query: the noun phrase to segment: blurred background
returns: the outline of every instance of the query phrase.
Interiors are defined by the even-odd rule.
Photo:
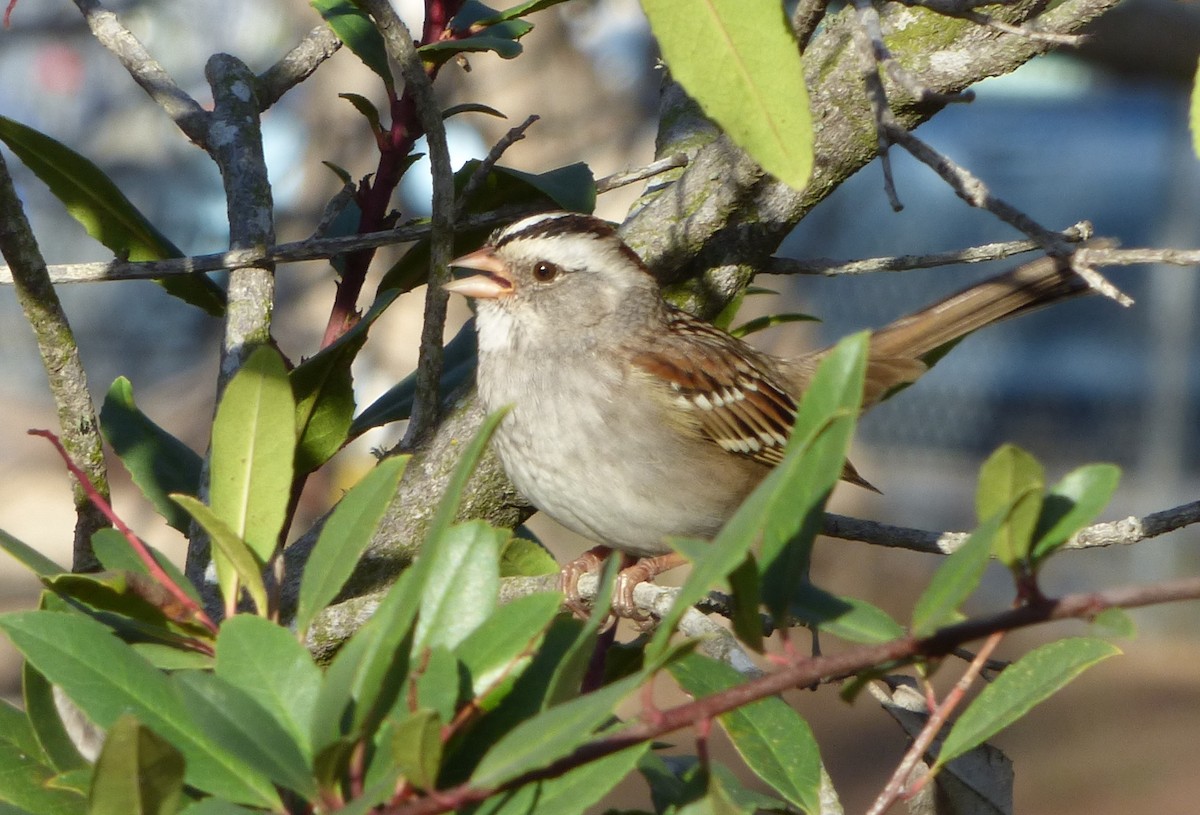
[[[836,512],[927,529],[970,529],[977,467],[997,444],[1014,441],[1044,461],[1051,481],[1087,461],[1114,461],[1124,469],[1122,486],[1105,519],[1142,515],[1196,499],[1200,474],[1200,382],[1195,269],[1137,267],[1110,274],[1138,303],[1128,310],[1098,298],[1070,302],[969,338],[918,384],[864,417],[853,455],[858,469],[884,492],[881,497],[843,486],[833,498]],[[951,107],[919,130],[922,138],[979,176],[999,195],[1053,229],[1085,219],[1126,246],[1198,246],[1200,172],[1187,129],[1187,97],[1200,52],[1200,7],[1163,0],[1132,0],[1101,22],[1080,54],[1041,58],[1013,75],[979,84],[975,103]],[[1124,659],[1107,663],[997,740],[1017,765],[1017,810],[1067,814],[1191,810],[1200,790],[1191,744],[1200,730],[1200,658],[1195,605],[1135,613],[1139,634]],[[507,113],[508,121],[463,115],[448,121],[454,163],[483,155],[505,130],[534,112],[543,118],[501,163],[532,172],[584,160],[599,177],[652,159],[658,81],[654,46],[636,0],[577,0],[537,15],[520,59],[472,56],[469,74],[449,65],[436,84],[446,103],[478,100]],[[54,137],[96,162],[172,241],[189,253],[217,252],[226,246],[225,206],[219,175],[90,37],[71,4],[24,2],[0,37],[0,113]],[[60,288],[98,404],[114,377],[131,378],[140,406],[156,421],[202,452],[212,412],[220,325],[145,281]],[[895,214],[887,205],[878,164],[867,166],[812,213],[779,250],[788,256],[853,258],[947,250],[1020,237],[989,215],[968,209],[933,173],[894,150],[896,184],[905,209]],[[341,183],[320,161],[332,161],[359,177],[374,170],[376,156],[364,121],[337,93],[356,92],[380,101],[375,77],[343,51],[263,116],[279,241],[305,239]],[[68,480],[49,446],[24,432],[56,423],[37,351],[9,287],[0,301],[0,528],[66,563],[73,521]],[[227,50],[262,72],[320,20],[301,0],[108,2],[189,94],[208,105],[203,65],[210,53]],[[761,279],[781,296],[749,298],[743,316],[800,310],[822,321],[781,327],[753,337],[755,344],[782,355],[825,344],[859,328],[878,326],[1017,261],[858,277]],[[859,809],[875,795],[905,745],[899,730],[866,698],[849,708],[828,688],[794,698],[813,723],[848,811]],[[937,563],[932,557],[825,540],[817,552],[817,582],[903,614]],[[1197,572],[1200,532],[1185,530],[1135,547],[1068,554],[1051,563],[1045,585],[1053,593]],[[316,352],[335,286],[327,264],[281,267],[275,327],[282,348],[294,359]],[[355,372],[360,405],[368,404],[413,368],[423,289],[399,301],[374,329]],[[49,263],[105,260],[106,254],[31,174],[5,153]],[[370,466],[369,447],[391,445],[400,434],[398,426],[378,433],[340,455],[305,496],[314,516]],[[183,540],[157,520],[112,458],[116,510],[153,544],[181,556]],[[0,609],[35,604],[37,583],[0,552]],[[398,205],[409,217],[428,210],[428,169],[411,170]],[[977,611],[1001,608],[1011,600],[1010,584],[997,572],[976,602]],[[564,558],[583,544],[538,517],[534,529]],[[598,214],[619,221],[639,190],[635,187],[602,196]],[[0,642],[0,694],[18,694],[17,658]],[[420,20],[420,2],[395,2],[412,26]],[[456,300],[453,331],[468,314]],[[374,267],[384,270],[394,254],[383,252]]]

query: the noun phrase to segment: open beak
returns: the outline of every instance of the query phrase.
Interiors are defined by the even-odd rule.
[[[513,287],[513,280],[502,261],[496,255],[493,248],[486,246],[478,250],[451,261],[449,266],[466,268],[480,272],[480,274],[448,282],[442,287],[447,291],[478,299],[497,299],[511,294]]]

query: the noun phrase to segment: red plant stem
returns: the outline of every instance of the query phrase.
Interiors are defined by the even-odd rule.
[[[923,756],[951,713],[961,701],[995,649],[1003,638],[1006,632],[998,630],[989,636],[974,659],[941,704],[931,707],[929,715],[924,726],[887,783],[868,811],[866,815],[882,815],[902,793],[908,798],[917,793],[932,776],[927,773],[906,793],[905,786],[916,764]]]
[[[45,438],[51,442],[71,473],[79,483],[91,501],[125,537],[146,566],[151,576],[203,625],[216,635],[218,628],[206,613],[161,567],[146,546],[115,512],[83,472],[73,462],[57,436],[49,430],[31,429],[28,434]]]
[[[1091,593],[1071,594],[1033,606],[1024,606],[942,628],[926,638],[907,636],[885,643],[855,647],[839,654],[800,659],[778,671],[764,675],[718,693],[658,713],[654,722],[637,722],[615,734],[584,745],[566,757],[493,788],[478,788],[466,783],[382,810],[388,815],[430,815],[455,810],[505,790],[513,789],[537,780],[556,777],[576,767],[778,693],[825,679],[849,676],[875,666],[909,663],[915,659],[945,656],[961,644],[996,633],[1061,619],[1089,618],[1106,609],[1116,607],[1127,608],[1200,598],[1200,576],[1160,583],[1127,586]]]
[[[377,141],[380,153],[376,171],[370,179],[364,179],[356,196],[360,209],[360,219],[356,233],[363,234],[379,231],[387,227],[389,204],[407,166],[405,160],[410,154],[417,139],[424,135],[412,95],[406,91],[398,97],[389,89],[391,127]],[[321,344],[322,349],[329,346],[357,323],[360,317],[356,306],[376,249],[363,249],[348,255]],[[421,44],[428,44],[444,38],[449,23],[462,5],[464,0],[426,0],[426,17],[423,27]],[[435,78],[440,68],[438,64],[426,64],[426,70],[431,79]]]

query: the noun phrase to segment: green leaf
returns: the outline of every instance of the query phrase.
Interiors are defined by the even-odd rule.
[[[769,328],[788,323],[814,321],[818,319],[810,315],[799,313],[785,313],[781,314],[767,315],[752,319],[728,332],[734,337],[742,338]]]
[[[46,759],[29,717],[26,713],[4,699],[0,699],[0,742],[7,742],[16,746],[39,761]]]
[[[1045,499],[1037,525],[1032,553],[1035,563],[1043,560],[1069,540],[1074,534],[1093,521],[1112,498],[1120,479],[1120,468],[1110,464],[1093,464],[1081,467],[1068,474],[1050,490]]]
[[[59,685],[96,725],[109,729],[123,713],[130,712],[183,753],[187,763],[186,782],[204,791],[217,792],[232,800],[262,807],[280,807],[279,799],[270,782],[218,747],[196,729],[191,716],[165,676],[99,623],[81,614],[41,611],[0,614],[0,628],[6,632],[16,647],[50,682]]]
[[[458,40],[441,40],[421,46],[418,51],[425,61],[439,64],[444,62],[456,54],[464,52],[475,52],[492,51],[504,59],[513,59],[522,53],[523,47],[511,37],[490,35],[483,33]],[[484,31],[491,31],[490,27]]]
[[[982,466],[976,496],[976,513],[980,524],[1000,514],[1002,521],[994,539],[994,551],[998,559],[1011,569],[1021,566],[1028,559],[1033,534],[1041,509],[1045,481],[1043,468],[1030,454],[1014,445],[1006,444],[997,449]]]
[[[471,690],[479,707],[485,711],[494,707],[530,663],[534,644],[540,641],[561,605],[562,595],[557,591],[524,596],[501,606],[457,645],[455,654],[466,669],[471,682]]]
[[[1130,615],[1123,608],[1113,607],[1104,610],[1093,616],[1090,621],[1093,632],[1101,636],[1131,639],[1136,636],[1136,627]]]
[[[960,606],[977,588],[986,568],[1002,518],[1002,514],[997,514],[976,529],[962,546],[946,558],[935,573],[929,585],[918,599],[914,607],[911,628],[914,636],[921,637],[931,635],[936,629],[957,620]]]
[[[318,794],[317,786],[307,761],[295,739],[276,719],[247,692],[216,674],[197,671],[181,671],[173,674],[171,679],[179,690],[196,725],[233,758],[278,784],[312,798]]]
[[[610,720],[617,704],[641,683],[644,677],[638,673],[568,702],[553,707],[518,725],[491,746],[471,777],[472,786],[491,787],[505,783],[532,769],[547,766],[564,757],[589,740],[600,727]]]
[[[88,233],[120,258],[132,261],[157,260],[184,256],[182,252],[160,233],[95,164],[58,141],[13,120],[0,116],[0,138],[27,167],[44,183]],[[203,274],[161,278],[156,281],[169,293],[216,316],[224,314],[225,294],[215,283]]]
[[[584,213],[590,213],[595,209],[596,193],[593,174],[586,164],[580,162],[540,173],[529,173],[506,167],[496,166],[493,170],[498,174],[523,182],[553,201],[557,205],[565,210]]]
[[[420,709],[395,722],[388,743],[391,763],[401,771],[407,780],[419,789],[435,789],[442,756],[441,721],[433,710]]]
[[[483,17],[472,22],[481,25],[489,25],[498,22],[520,18],[558,4],[566,0],[528,0],[512,7],[496,13],[492,16]]]
[[[33,548],[3,530],[0,530],[0,548],[39,577],[50,577],[68,571]]]
[[[47,588],[59,595],[72,598],[100,611],[109,611],[145,625],[144,632],[155,639],[172,639],[174,635],[207,637],[211,632],[195,619],[194,609],[186,609],[175,597],[156,581],[138,572],[100,572],[85,574],[64,574],[45,580]]]
[[[408,658],[411,648],[406,642],[410,638],[417,611],[424,579],[423,563],[419,557],[400,577],[387,592],[372,616],[339,651],[326,671],[318,698],[313,726],[313,746],[318,753],[343,737],[355,738],[372,731],[390,708],[408,672]]]
[[[516,535],[508,540],[502,548],[500,558],[500,577],[529,576],[541,576],[559,572],[559,567],[555,559],[540,542],[521,536],[522,532],[519,528]]]
[[[22,667],[22,693],[25,710],[43,754],[48,758],[51,765],[58,773],[91,767],[90,763],[81,754],[66,730],[54,699],[53,687],[31,662],[26,660]]]
[[[797,409],[796,421],[782,462],[764,480],[739,509],[714,542],[717,547],[727,545],[726,541],[737,541],[741,547],[761,538],[759,565],[763,578],[763,601],[777,621],[785,618],[794,593],[807,582],[809,558],[812,544],[822,525],[825,502],[843,472],[845,459],[861,405],[869,336],[863,332],[841,340],[822,360]]]
[[[465,696],[467,689],[465,680],[456,658],[448,648],[439,645],[426,648],[422,653],[422,659],[409,681],[416,686],[416,707],[433,710],[445,722],[451,721],[458,709],[460,697]],[[400,707],[407,707],[407,700],[411,699],[410,692],[405,691]]]
[[[276,549],[290,498],[296,437],[296,408],[286,369],[278,352],[267,345],[254,351],[228,384],[217,411],[213,426],[210,486],[212,512],[239,538],[245,541],[261,563],[268,563]]]
[[[766,171],[796,189],[803,189],[809,180],[813,159],[813,140],[810,110],[799,46],[789,26],[783,6],[778,3],[747,3],[742,0],[709,0],[700,4],[681,3],[670,0],[641,0],[672,75],[714,121]]]
[[[333,344],[300,364],[289,373],[296,405],[297,446],[295,467],[297,476],[314,471],[340,450],[348,440],[355,407],[351,366],[367,335],[361,334],[353,341]]]
[[[556,815],[581,815],[600,802],[636,765],[638,761],[649,749],[649,744],[639,744],[626,749],[584,764],[553,778],[530,783],[489,798],[473,811],[471,815],[528,815],[533,812],[552,813]]]
[[[663,617],[647,649],[647,654],[652,655],[663,653],[669,646],[675,627],[685,612],[706,595],[715,584],[737,568],[746,558],[752,539],[748,537],[739,540],[737,545],[721,545],[721,535],[715,542],[687,539],[673,539],[669,541],[670,545],[688,560],[692,568],[687,578],[675,598],[668,612]]]
[[[99,530],[92,535],[92,545],[97,558],[105,568],[111,571],[127,571],[150,576],[149,568],[122,533],[115,529],[106,527]],[[155,561],[178,586],[200,606],[204,604],[193,585],[172,561],[160,552],[147,545],[148,550]]]
[[[582,684],[594,656],[601,629],[609,618],[616,578],[621,566],[621,557],[609,556],[598,576],[598,590],[593,600],[590,614],[574,640],[563,652],[557,661],[549,681],[540,700],[540,708],[546,709],[580,696]]]
[[[1102,660],[1122,652],[1108,642],[1091,638],[1068,638],[1038,647],[1002,671],[998,677],[986,687],[957,720],[944,741],[933,771],[982,743],[1029,712],[1033,707],[1048,698],[1088,668]]]
[[[228,605],[234,602],[233,587],[239,583],[245,588],[260,615],[266,615],[269,605],[261,572],[262,567],[246,543],[210,508],[192,496],[175,494],[170,497],[187,511],[201,526],[210,537],[221,560],[231,572],[229,581],[222,584],[222,593]]]
[[[187,534],[189,517],[167,498],[173,492],[196,494],[199,490],[202,459],[197,453],[149,419],[135,404],[132,386],[126,377],[118,377],[110,387],[100,412],[101,431],[128,471],[134,483],[169,525]]]
[[[484,114],[503,119],[507,119],[507,116],[495,108],[479,103],[461,103],[449,107],[442,111],[442,117],[444,121],[456,115],[472,112]]]
[[[48,788],[48,783],[56,775],[54,770],[12,742],[0,740],[0,813],[9,805],[13,812],[25,812],[31,815],[83,815],[87,810],[83,796],[67,791]]]
[[[89,815],[174,815],[183,803],[184,757],[173,746],[145,727],[132,715],[126,714],[119,717],[106,736],[103,749],[97,761],[89,794]]]
[[[169,671],[186,669],[201,670],[211,670],[213,666],[213,658],[209,655],[192,650],[159,643],[147,642],[135,642],[130,645],[136,652],[160,670]]]
[[[718,719],[746,764],[764,781],[794,805],[812,814],[820,811],[821,760],[815,739],[807,723],[779,697],[769,697],[720,715]],[[678,659],[668,669],[685,691],[697,698],[709,696],[745,682],[745,677],[728,665],[693,653]]]
[[[884,611],[863,600],[851,597],[834,595],[807,583],[794,594],[792,612],[797,619],[847,641],[871,644],[886,642],[904,636],[904,629]]]
[[[187,807],[180,815],[260,815],[258,813],[218,798],[205,798]]]
[[[494,612],[499,592],[499,548],[510,534],[508,530],[497,529],[478,519],[451,527],[423,548],[422,557],[431,560],[421,604],[414,642],[414,655],[426,647],[454,648]]]
[[[394,87],[383,38],[368,15],[349,0],[311,0],[311,4],[339,38],[363,63],[380,77],[389,89]]]
[[[372,538],[387,508],[395,496],[397,487],[408,461],[408,456],[395,456],[382,461],[340,500],[323,527],[317,542],[305,565],[295,620],[296,630],[305,631],[317,614],[335,598],[345,584]]]
[[[1199,158],[1200,156],[1200,66],[1198,66],[1197,72],[1193,82],[1193,87],[1191,96],[1190,113],[1190,127],[1192,132],[1193,148]]]
[[[761,614],[760,577],[756,560],[751,552],[728,576],[731,594],[731,611],[730,618],[732,629],[739,640],[758,653],[763,652],[763,620]]]
[[[322,677],[309,652],[288,630],[267,620],[242,613],[224,621],[216,642],[216,675],[245,692],[286,729],[301,751],[307,763],[311,763],[313,752],[311,737],[312,725]]]
[[[360,94],[352,93],[338,93],[339,98],[349,101],[354,108],[367,119],[373,132],[377,134],[384,132],[381,122],[378,110],[374,104]]]

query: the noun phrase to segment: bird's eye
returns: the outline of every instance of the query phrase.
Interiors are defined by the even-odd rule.
[[[540,282],[548,282],[554,280],[561,272],[560,267],[555,264],[545,261],[539,261],[533,268],[533,275],[536,280]]]

